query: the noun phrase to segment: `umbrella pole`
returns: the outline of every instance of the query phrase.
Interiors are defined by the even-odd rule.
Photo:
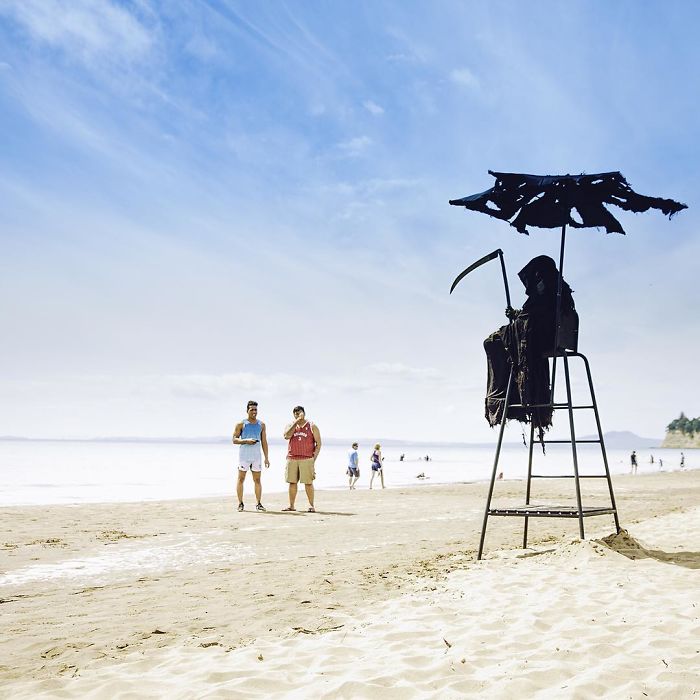
[[[560,328],[561,300],[563,284],[563,270],[566,232],[566,222],[562,227],[560,251],[559,264],[559,271],[557,283],[556,309],[555,314],[555,333],[553,353],[553,360],[552,375],[550,397],[550,403],[554,404],[555,392],[555,386]]]

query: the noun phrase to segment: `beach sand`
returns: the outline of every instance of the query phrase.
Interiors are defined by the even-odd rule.
[[[577,541],[577,521],[532,519],[529,550],[521,550],[522,520],[513,518],[490,518],[485,560],[475,561],[487,484],[467,484],[317,493],[317,513],[279,513],[285,502],[279,494],[265,501],[271,512],[235,511],[235,498],[162,502],[7,508],[0,510],[0,697],[135,698],[139,697],[452,698],[482,695],[491,698],[687,698],[700,693],[700,471],[614,478],[623,533],[615,538],[611,515],[586,519],[587,541]],[[571,482],[537,482],[535,502],[573,502]],[[496,484],[496,503],[522,503],[525,484],[515,481]],[[584,482],[586,506],[605,502],[603,486]]]

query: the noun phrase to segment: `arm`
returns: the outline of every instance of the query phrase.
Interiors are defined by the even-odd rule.
[[[289,440],[293,435],[295,429],[297,425],[296,421],[286,427],[283,435],[284,439]]]
[[[261,444],[266,468],[269,468],[269,464],[268,445],[266,433],[266,427],[263,422],[261,432]]]
[[[315,460],[320,452],[322,444],[321,439],[320,433],[317,426],[314,424],[312,424],[312,431],[314,438],[315,444],[315,448],[313,458]]]

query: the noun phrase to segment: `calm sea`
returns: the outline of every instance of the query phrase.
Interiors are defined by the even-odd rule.
[[[232,495],[235,491],[237,448],[225,443],[173,443],[38,441],[0,441],[0,506],[98,502],[160,500]],[[494,446],[447,446],[438,444],[398,445],[384,449],[386,487],[427,484],[482,481],[490,477],[494,453]],[[317,489],[347,489],[346,465],[349,446],[325,445],[317,463]],[[544,457],[539,449],[535,448],[535,469],[540,473],[571,473],[571,448],[551,445]],[[284,479],[285,444],[270,444],[271,468],[263,473],[263,490],[268,494],[286,490]],[[679,469],[680,450],[638,450],[640,472],[658,471],[662,459],[664,471]],[[505,479],[525,478],[527,466],[527,449],[520,445],[508,445],[503,448],[501,463]],[[599,446],[580,446],[579,462],[582,473],[600,473],[602,469]],[[629,450],[612,449],[607,452],[611,471],[618,474],[629,472]],[[369,457],[372,448],[360,449],[361,477],[357,488],[367,488],[370,476]],[[696,469],[694,451],[686,451],[686,467]],[[246,494],[252,493],[252,480],[247,477]],[[649,463],[651,454],[656,458],[654,464]]]

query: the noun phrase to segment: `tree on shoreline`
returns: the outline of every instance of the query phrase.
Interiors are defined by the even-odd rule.
[[[695,433],[700,433],[700,418],[688,419],[682,411],[678,419],[672,420],[666,428],[667,432],[680,432],[687,435],[691,435]]]

